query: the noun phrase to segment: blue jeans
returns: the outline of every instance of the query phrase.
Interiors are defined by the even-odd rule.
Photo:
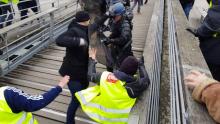
[[[190,11],[191,10],[193,6],[193,2],[192,2],[190,3],[189,3],[183,6],[184,11],[186,16],[187,16],[188,19]]]
[[[13,15],[11,7],[11,5],[5,5],[4,6],[5,3],[0,2],[0,5],[4,5],[0,7],[0,29],[3,28],[3,22],[8,21],[6,24],[6,26],[10,25],[12,23]],[[7,14],[8,10],[10,14],[9,15],[7,19]]]
[[[80,104],[76,97],[75,98],[75,93],[82,90],[83,89],[85,89],[85,86],[82,85],[83,82],[73,81],[70,80],[68,84],[68,87],[71,93],[72,97],[71,101],[68,108],[67,113],[66,124],[75,124],[75,120],[74,117],[75,119],[75,114],[77,110],[77,108],[78,108]]]

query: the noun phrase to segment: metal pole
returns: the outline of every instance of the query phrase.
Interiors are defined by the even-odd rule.
[[[50,14],[50,30],[49,28],[50,32],[49,34],[50,38],[50,42],[53,42],[54,40],[53,36],[54,36],[53,32],[54,26],[54,12],[53,12],[51,13]]]

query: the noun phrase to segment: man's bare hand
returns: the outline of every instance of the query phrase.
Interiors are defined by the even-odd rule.
[[[89,51],[89,57],[90,57],[95,60],[96,60],[96,55],[97,49],[95,48],[90,48]]]
[[[201,83],[208,78],[204,73],[200,73],[199,71],[193,70],[189,72],[191,73],[187,75],[184,80],[185,80],[185,83],[187,87],[193,90],[193,89]]]
[[[60,81],[58,85],[62,88],[69,82],[70,77],[66,75],[66,76],[63,77]]]

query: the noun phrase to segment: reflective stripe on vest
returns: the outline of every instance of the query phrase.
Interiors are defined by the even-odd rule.
[[[128,122],[128,118],[106,118],[97,114],[92,113],[88,113],[87,111],[87,114],[91,117],[99,119],[103,121],[106,121],[111,123],[112,122],[122,122],[127,123]]]
[[[110,124],[114,121],[114,124],[124,124],[128,122],[128,119],[130,111],[134,104],[136,100],[129,97],[126,90],[124,86],[122,86],[126,83],[119,80],[115,82],[109,82],[108,83],[107,78],[110,73],[108,72],[103,72],[101,78],[99,87],[98,85],[93,87],[88,88],[84,90],[80,91],[75,94],[80,103],[82,107],[82,110],[91,118],[96,121],[100,123]]]
[[[79,92],[78,94],[80,98],[82,101],[82,103],[87,105],[87,106],[96,108],[101,110],[105,112],[112,113],[129,113],[131,109],[132,108],[126,109],[110,109],[103,106],[99,104],[94,103],[90,103],[86,102],[86,101],[83,95],[81,95],[83,94]]]
[[[23,112],[25,111],[18,113],[13,113],[7,103],[5,99],[4,94],[5,89],[7,89],[7,87],[1,87],[0,90],[0,116],[1,124],[38,124],[36,120],[34,119],[32,114],[28,112]]]
[[[27,113],[25,112],[23,112],[23,114],[19,121],[18,120],[17,124],[22,124],[25,120],[27,116]],[[32,122],[32,124],[33,124],[33,123]]]

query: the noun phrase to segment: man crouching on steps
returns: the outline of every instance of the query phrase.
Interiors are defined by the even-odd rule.
[[[95,61],[96,50],[92,49],[90,52],[90,56],[88,74],[89,81],[95,82],[99,84],[93,87],[88,88],[79,92],[75,94],[81,105],[84,112],[91,118],[96,121],[100,123],[110,124],[115,123],[120,124],[127,123],[129,115],[131,109],[135,103],[137,97],[148,87],[150,82],[143,61],[139,62],[136,58],[132,56],[128,56],[122,63],[119,70],[112,73],[106,71],[102,73],[96,73],[96,59]],[[139,79],[134,76],[139,68]]]

